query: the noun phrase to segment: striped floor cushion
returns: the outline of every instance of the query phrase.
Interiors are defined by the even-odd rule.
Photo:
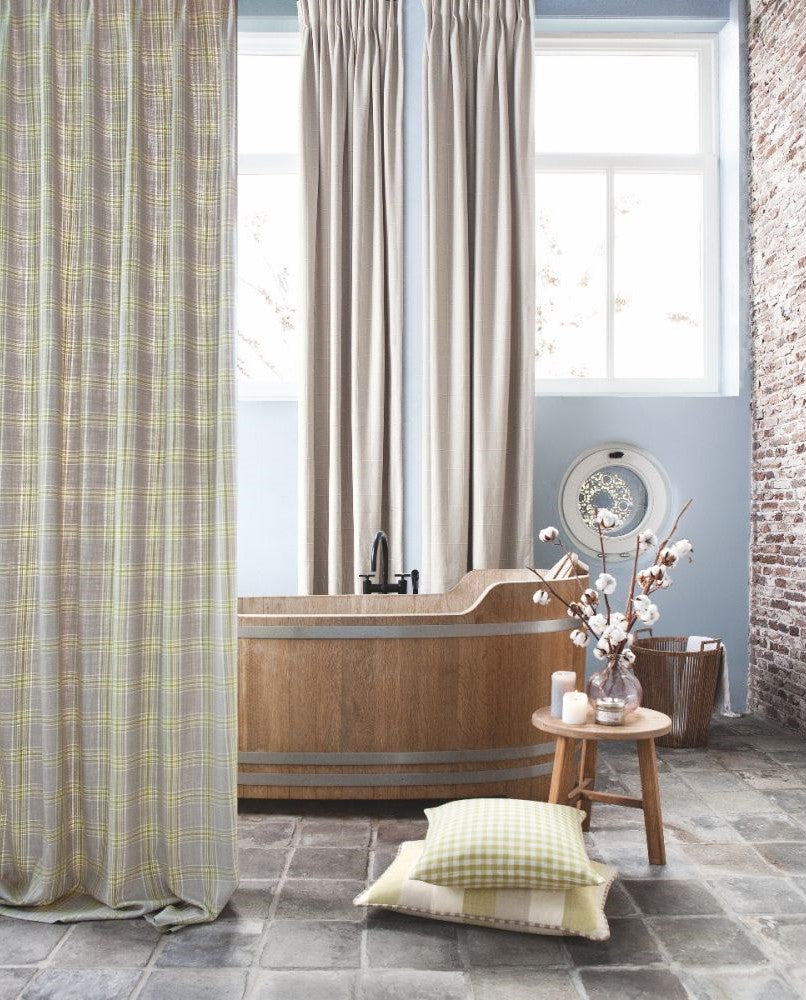
[[[448,922],[462,923],[537,934],[578,936],[595,940],[608,940],[610,933],[604,909],[609,890],[617,874],[614,868],[595,862],[589,862],[601,880],[600,884],[555,890],[533,889],[467,889],[429,884],[409,877],[423,852],[424,840],[403,843],[393,863],[377,881],[353,900],[355,906],[373,906]]]

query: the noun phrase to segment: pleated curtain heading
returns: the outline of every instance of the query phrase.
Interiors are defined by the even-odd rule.
[[[472,568],[524,566],[531,563],[534,453],[534,198],[533,33],[531,0],[424,0],[426,23],[424,79],[424,274],[423,585],[432,592],[447,589]]]
[[[0,595],[0,913],[47,921],[143,915],[162,928],[214,919],[236,886],[236,666],[234,557],[233,354],[235,10],[231,0],[3,0],[0,11]]]
[[[302,153],[305,285],[299,432],[300,446],[299,588],[302,593],[353,593],[368,564],[370,543],[378,528],[389,533],[391,565],[402,565],[402,414],[402,67],[398,0],[299,0],[302,41]]]

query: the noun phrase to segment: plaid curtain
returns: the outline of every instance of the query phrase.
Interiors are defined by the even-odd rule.
[[[47,921],[145,915],[156,925],[168,927],[214,919],[235,887],[236,752],[233,455],[233,269],[235,16],[232,0],[4,0],[0,5],[0,900],[3,913]]]

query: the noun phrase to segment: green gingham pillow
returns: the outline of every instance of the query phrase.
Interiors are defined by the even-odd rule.
[[[519,888],[562,889],[570,887],[601,884],[602,879],[592,867],[586,853],[581,828],[584,813],[572,807],[516,799],[473,799],[457,801],[426,811],[429,826],[422,855],[410,873],[409,878],[439,885],[472,888]]]
[[[550,890],[538,889],[470,889],[435,885],[410,879],[410,871],[421,855],[424,841],[402,843],[396,859],[376,882],[354,899],[355,906],[375,906],[437,920],[498,928],[503,930],[552,935],[576,935],[594,940],[607,940],[610,934],[604,908],[609,890],[617,874],[613,867],[590,862],[600,876],[601,884]]]

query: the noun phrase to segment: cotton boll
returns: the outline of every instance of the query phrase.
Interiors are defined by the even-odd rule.
[[[570,638],[573,644],[579,647],[584,647],[588,645],[589,638],[586,632],[580,629],[574,629],[570,634]]]
[[[650,530],[644,530],[638,534],[638,544],[639,552],[645,552],[650,548],[657,546],[658,540],[654,532]]]
[[[538,535],[540,542],[549,543],[556,541],[559,536],[559,532],[557,528],[553,526],[549,526],[540,530]]]
[[[672,567],[676,565],[678,561],[678,556],[673,547],[667,547],[662,549],[658,557],[660,563],[664,566]]]
[[[658,607],[654,604],[650,603],[639,615],[640,620],[647,625],[653,625],[660,618]]]
[[[597,614],[591,616],[588,620],[588,626],[598,635],[603,631],[607,624],[607,620],[603,614]]]
[[[610,595],[614,593],[616,589],[616,579],[611,574],[602,572],[598,577],[595,583],[597,590],[598,590],[605,595]]]
[[[613,512],[606,508],[602,508],[596,511],[596,523],[605,530],[609,530],[620,526],[621,521]]]
[[[690,558],[693,552],[693,544],[687,539],[682,539],[675,542],[671,545],[671,549],[676,553],[677,557],[681,559],[686,557]]]
[[[621,653],[620,658],[621,662],[628,666],[633,664],[636,660],[636,656],[634,652],[630,649],[626,649]]]
[[[549,593],[546,590],[540,589],[533,594],[533,602],[539,606],[545,606],[550,603],[551,597]]]

